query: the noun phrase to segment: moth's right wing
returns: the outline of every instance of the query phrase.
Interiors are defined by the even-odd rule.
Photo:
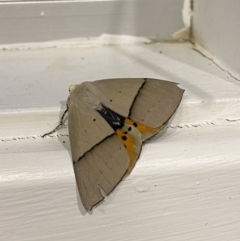
[[[119,114],[125,117],[128,117],[130,109],[138,93],[145,81],[144,79],[138,78],[124,78],[120,79],[105,79],[92,82],[92,84],[98,88],[100,90],[104,97],[102,101],[106,106],[114,111]]]
[[[169,120],[176,110],[182,98],[184,91],[183,89],[179,88],[177,84],[173,82],[156,79],[145,79],[145,83],[139,91],[132,106],[130,116],[129,114],[130,119],[134,120],[143,124],[150,127],[155,128],[163,126]]]

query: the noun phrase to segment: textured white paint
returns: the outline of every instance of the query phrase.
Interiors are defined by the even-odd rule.
[[[2,51],[0,55],[1,104],[0,121],[1,144],[0,149],[0,236],[2,240],[16,241],[37,240],[56,240],[60,241],[79,240],[139,240],[184,241],[188,240],[201,241],[234,241],[240,239],[239,227],[240,223],[240,184],[239,180],[240,164],[239,136],[240,132],[240,83],[231,77],[197,52],[193,50],[191,44],[155,44],[153,45],[113,46],[81,48],[82,47],[46,49],[14,51]],[[147,142],[144,146],[138,162],[131,175],[123,181],[105,201],[99,205],[89,214],[85,212],[78,197],[72,167],[68,137],[60,135],[68,133],[65,128],[58,132],[59,137],[54,136],[43,139],[39,136],[53,127],[58,120],[59,110],[64,108],[68,93],[68,85],[83,82],[81,81],[113,77],[143,77],[162,78],[179,82],[181,87],[186,89],[182,103],[177,112],[170,122],[167,129]]]
[[[82,38],[63,40],[50,41],[46,42],[34,43],[28,44],[30,43],[12,44],[4,44],[0,45],[0,49],[5,51],[6,50],[26,50],[54,48],[59,48],[59,47],[63,48],[76,47],[88,47],[86,48],[92,47],[96,47],[110,45],[123,45],[144,44],[149,44],[156,41],[143,37],[138,37],[126,35],[119,35],[101,34],[99,37],[95,38]]]
[[[228,71],[235,77],[240,80],[240,51],[239,47],[240,43],[240,33],[239,29],[240,15],[239,16],[240,1],[238,0],[224,1],[226,0],[202,0],[200,1],[194,1],[193,26],[193,31],[195,42],[201,45],[208,50],[211,54],[214,61],[224,69]]]
[[[1,3],[0,12],[0,44],[29,43],[41,42],[68,39],[87,37],[96,37],[104,33],[106,34],[127,35],[149,37],[160,40],[172,40],[172,34],[183,27],[183,23],[181,13],[181,9],[183,4],[183,0],[123,0],[83,1],[45,1],[29,2]]]

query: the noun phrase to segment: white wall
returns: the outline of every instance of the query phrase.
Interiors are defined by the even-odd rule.
[[[224,0],[194,0],[193,27],[193,31],[195,42],[201,45],[209,51],[213,57],[214,61],[220,65],[223,68],[228,71],[234,76],[239,79],[240,73],[240,28],[240,16],[239,12],[240,6],[240,0],[232,0],[228,1]]]
[[[107,34],[128,35],[150,37],[160,40],[172,39],[172,34],[184,27],[181,11],[183,7],[183,0],[115,0],[101,1],[97,0],[91,1],[82,0],[80,1],[67,1],[63,2],[55,1],[32,2],[2,3],[0,9],[0,44],[25,43],[49,41],[54,40],[71,39],[85,37],[96,37],[102,34]]]

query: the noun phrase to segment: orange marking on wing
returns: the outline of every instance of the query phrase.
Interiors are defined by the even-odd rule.
[[[164,125],[154,128],[150,127],[138,122],[134,121],[130,119],[126,118],[125,120],[125,124],[126,123],[130,125],[133,125],[138,129],[140,133],[144,135],[145,134],[152,134],[152,135],[158,132],[166,126]]]
[[[136,152],[136,145],[134,141],[134,137],[128,133],[123,133],[125,132],[121,129],[117,129],[116,132],[123,145],[124,145],[129,155],[130,159],[129,165],[127,170],[126,174],[129,174],[135,164],[136,161],[138,157],[139,152]]]
[[[116,132],[120,140],[125,147],[127,152],[128,152],[130,159],[129,165],[125,175],[127,175],[130,173],[134,166],[136,162],[141,149],[142,141],[143,141],[149,138],[157,133],[162,129],[166,126],[165,125],[155,128],[150,127],[138,122],[134,121],[130,119],[126,118],[125,121],[125,126],[121,129],[117,129]],[[126,124],[128,126],[130,127],[126,127]]]

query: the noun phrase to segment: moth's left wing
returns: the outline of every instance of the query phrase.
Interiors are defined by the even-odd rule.
[[[101,192],[101,188],[107,196],[115,187],[121,180],[126,172],[129,164],[129,157],[123,145],[116,134],[113,135],[107,138],[97,145],[90,151],[85,154],[77,163],[74,163],[74,169],[77,183],[81,199],[84,206],[86,210],[91,210],[91,208],[105,198]]]
[[[95,110],[95,106],[98,106],[99,102],[97,90],[92,89],[91,83],[84,83],[73,87],[68,100],[68,119],[69,133],[71,148],[76,180],[80,196],[83,204],[86,210],[91,210],[93,206],[99,202],[104,198],[101,192],[101,188],[106,194],[109,194],[121,180],[126,172],[128,167],[130,158],[124,146],[112,128],[100,114]]]

